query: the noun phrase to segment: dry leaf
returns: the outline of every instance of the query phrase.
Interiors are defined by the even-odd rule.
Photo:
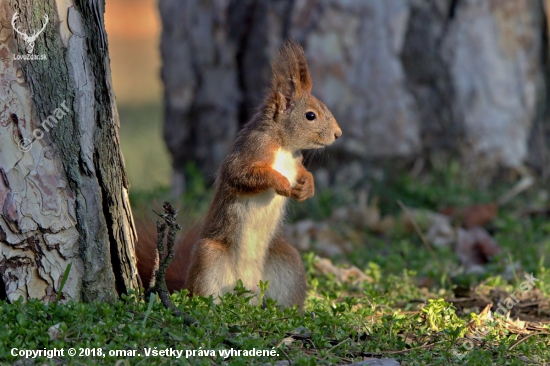
[[[278,348],[283,344],[287,345],[288,346],[292,345],[294,341],[294,338],[292,337],[285,337],[278,343],[277,348]]]
[[[371,203],[368,203],[368,195],[366,191],[359,192],[357,199],[357,204],[345,207],[342,207],[334,211],[330,218],[331,222],[338,223],[344,222],[352,227],[356,229],[362,230],[365,228],[380,233],[384,233],[392,230],[395,226],[395,221],[393,217],[389,216],[382,217],[378,205],[378,198],[376,197],[372,198]]]
[[[62,335],[62,333],[59,329],[61,323],[57,323],[49,328],[47,332],[50,338],[50,341],[61,339]]]
[[[498,203],[486,203],[484,204],[477,204],[461,208],[453,207],[448,207],[440,210],[440,213],[452,217],[453,221],[457,222],[461,226],[468,229],[477,226],[484,226],[494,219],[498,213]]]
[[[315,250],[325,256],[329,256],[339,255],[353,250],[353,246],[349,240],[350,234],[347,239],[338,231],[331,227],[328,222],[315,223],[311,220],[304,220],[292,225],[285,226],[285,235],[288,240],[301,251],[312,250],[312,244],[315,243]]]
[[[476,308],[484,308],[479,317],[490,319],[489,310],[504,315],[503,311],[498,309],[505,309],[508,318],[518,318],[524,321],[539,321],[542,319],[549,319],[550,315],[550,306],[549,301],[543,293],[539,289],[535,287],[524,293],[517,293],[517,289],[510,293],[501,288],[487,287],[482,286],[468,291],[455,291],[456,298],[446,300],[454,305],[459,313],[475,311]],[[520,301],[516,303],[510,310],[505,306],[508,300],[512,295],[516,296]],[[516,327],[522,328],[524,326],[516,321],[511,323]],[[539,329],[531,323],[529,327],[534,330]]]
[[[468,268],[477,265],[482,265],[488,262],[493,257],[501,252],[501,249],[494,239],[490,235],[487,231],[480,227],[474,227],[470,229],[463,229],[461,228],[457,230],[457,240],[455,248],[455,251],[461,263]]]
[[[334,274],[336,278],[339,282],[345,282],[354,284],[365,281],[372,283],[375,281],[358,268],[354,266],[350,266],[349,268],[339,268],[333,265],[330,259],[315,256],[313,263],[316,270],[323,274]]]
[[[428,231],[426,235],[427,240],[435,246],[440,247],[445,247],[453,244],[456,238],[456,233],[449,220],[443,217],[438,217],[433,222]]]
[[[507,317],[505,327],[506,325],[506,328],[514,333],[522,332],[526,330],[526,322],[521,320],[517,317],[516,320],[510,319],[512,318]]]

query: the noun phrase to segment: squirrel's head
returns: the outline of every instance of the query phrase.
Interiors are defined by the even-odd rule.
[[[298,45],[288,40],[283,47],[279,50],[272,65],[273,72],[271,89],[266,100],[267,107],[276,125],[281,127],[281,138],[286,149],[293,150],[311,149],[320,148],[332,144],[337,138],[341,136],[342,132],[336,120],[325,104],[311,94],[312,83],[303,49]]]

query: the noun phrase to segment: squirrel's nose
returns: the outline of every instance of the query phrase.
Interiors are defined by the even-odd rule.
[[[338,139],[342,134],[342,130],[339,128],[335,131],[334,135],[335,139]]]

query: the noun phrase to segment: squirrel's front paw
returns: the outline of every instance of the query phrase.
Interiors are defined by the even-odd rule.
[[[306,172],[305,174],[298,178],[296,185],[292,188],[291,197],[299,202],[302,202],[309,198],[311,198],[314,194],[314,181],[313,176],[310,172]]]
[[[287,197],[291,196],[292,189],[290,183],[287,178],[281,175],[282,174],[277,173],[277,174],[274,178],[273,187],[275,190],[277,194]]]

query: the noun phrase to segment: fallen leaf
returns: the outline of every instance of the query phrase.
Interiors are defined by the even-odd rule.
[[[289,346],[294,342],[294,338],[292,337],[285,337],[278,343],[277,348],[278,348],[283,344]]]
[[[474,227],[470,229],[465,229],[459,228],[457,231],[457,241],[455,247],[455,251],[462,265],[468,268],[477,265],[483,265],[490,261],[490,259],[502,251],[498,244],[490,235],[487,231],[480,227]]]
[[[330,259],[315,256],[313,261],[313,265],[317,271],[323,274],[334,274],[336,278],[339,282],[353,283],[354,284],[366,281],[367,282],[372,283],[375,281],[358,268],[354,266],[350,266],[349,268],[339,268],[333,265]]]
[[[302,220],[293,225],[285,225],[285,235],[291,244],[295,246],[301,251],[306,251],[311,250],[314,244],[315,251],[329,257],[350,252],[355,248],[349,239],[356,236],[352,231],[345,237],[342,235],[341,230],[337,230],[327,222],[316,223],[311,220]]]
[[[467,229],[477,226],[484,226],[494,219],[498,213],[498,203],[485,203],[483,204],[476,204],[462,208],[452,207],[448,207],[440,210],[440,213],[451,217],[454,222]]]
[[[416,278],[416,283],[418,287],[426,288],[430,289],[433,284],[433,280],[430,277],[426,276],[422,277]]]
[[[455,242],[456,237],[456,233],[450,222],[447,218],[441,217],[437,217],[432,223],[432,225],[430,226],[426,235],[427,240],[435,246],[440,247],[444,247],[449,246]]]
[[[505,327],[509,330],[515,333],[517,333],[526,330],[526,322],[517,318],[514,320],[508,317],[507,316]]]
[[[523,362],[527,364],[532,364],[539,365],[540,363],[540,362],[536,360],[532,360],[526,356],[524,355],[520,355],[518,358]]]
[[[550,318],[550,305],[549,301],[546,297],[538,288],[534,288],[524,293],[518,292],[517,289],[510,293],[501,288],[481,286],[468,291],[464,288],[463,290],[455,291],[456,298],[445,299],[457,308],[458,313],[469,313],[478,308],[484,310],[480,312],[480,317],[487,318],[489,311],[495,312],[506,304],[506,299],[514,295],[521,301],[514,305],[511,309],[506,309],[507,317],[512,318],[518,318],[522,321],[532,321],[544,319],[546,320]],[[513,326],[521,328],[523,325],[517,321],[512,321]],[[536,330],[541,330],[530,323],[530,327]],[[500,315],[504,312],[499,311]]]
[[[48,336],[49,334],[50,341],[57,340],[62,338],[62,333],[59,329],[61,323],[57,323],[49,328],[47,332]]]
[[[362,230],[367,228],[378,233],[385,233],[391,230],[395,227],[395,219],[390,216],[386,216],[382,217],[378,204],[378,197],[373,197],[369,205],[368,200],[368,195],[366,191],[361,191],[358,195],[356,204],[336,209],[331,216],[330,220],[334,223],[340,223],[344,222],[353,228]]]

